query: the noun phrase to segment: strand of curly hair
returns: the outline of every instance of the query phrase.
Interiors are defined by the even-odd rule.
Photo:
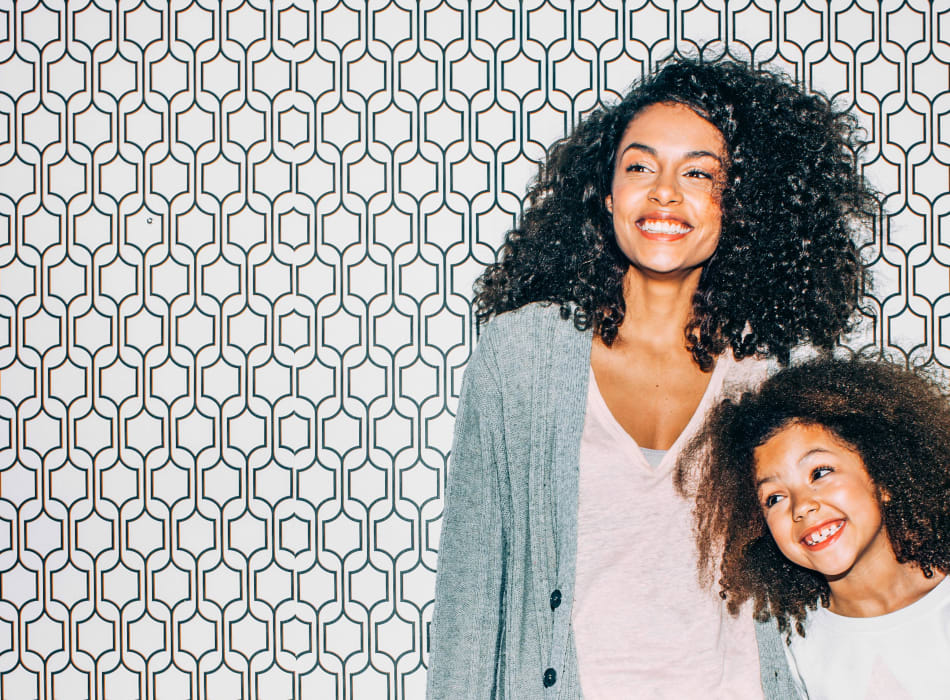
[[[689,107],[720,129],[728,149],[728,170],[721,197],[722,231],[718,248],[703,270],[693,301],[692,317],[685,330],[686,343],[698,365],[707,371],[728,345],[738,359],[757,353],[787,360],[790,349],[801,341],[828,348],[849,327],[863,283],[859,258],[853,238],[855,229],[869,224],[878,210],[875,196],[857,170],[857,154],[862,147],[857,124],[851,115],[833,110],[824,96],[806,93],[785,78],[729,61],[710,63],[677,58],[636,85],[619,104],[592,112],[568,137],[554,144],[527,194],[527,204],[518,226],[507,234],[496,263],[489,265],[475,283],[475,309],[478,322],[533,302],[559,303],[563,319],[572,319],[578,329],[592,328],[608,346],[614,342],[625,313],[623,278],[630,263],[617,246],[605,199],[610,192],[618,144],[629,121],[645,107],[659,103],[679,103]]]

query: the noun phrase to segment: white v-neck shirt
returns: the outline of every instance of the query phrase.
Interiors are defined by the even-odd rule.
[[[689,423],[657,466],[650,466],[636,442],[618,423],[603,400],[591,370],[580,454],[578,537],[575,595],[572,617],[581,685],[585,700],[616,698],[676,699],[762,698],[756,642],[751,614],[730,617],[716,591],[700,587],[696,573],[696,552],[692,534],[692,504],[677,493],[671,479],[678,455],[701,424],[707,411],[723,394],[758,384],[765,376],[766,362],[754,360],[736,362],[729,352],[719,359],[703,396]]]

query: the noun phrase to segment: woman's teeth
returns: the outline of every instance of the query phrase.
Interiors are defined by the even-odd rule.
[[[812,532],[804,538],[805,545],[815,545],[824,541],[843,527],[844,522],[839,522],[825,527],[818,531]]]
[[[661,219],[644,219],[638,222],[638,226],[647,233],[668,234],[684,234],[689,232],[692,227],[680,221]]]

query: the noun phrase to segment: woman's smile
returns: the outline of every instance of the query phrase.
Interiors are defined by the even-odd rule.
[[[652,212],[636,222],[637,226],[645,237],[655,240],[676,240],[686,235],[693,229],[692,225],[680,219],[661,212]]]

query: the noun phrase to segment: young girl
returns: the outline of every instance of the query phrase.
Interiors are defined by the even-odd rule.
[[[719,570],[721,593],[733,615],[751,598],[757,619],[773,618],[788,641],[787,652],[801,698],[947,698],[950,694],[950,585],[945,576],[950,567],[950,404],[933,384],[915,374],[884,363],[824,359],[782,371],[736,403],[724,401],[713,412],[703,431],[694,439],[676,474],[679,488],[697,493],[695,523],[701,569],[707,585]]]

